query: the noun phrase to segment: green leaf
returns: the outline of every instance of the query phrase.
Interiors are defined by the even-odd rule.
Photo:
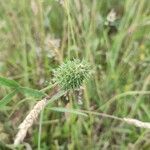
[[[53,108],[48,108],[48,109],[59,112],[63,112],[72,113],[78,115],[89,116],[87,114],[83,113],[78,110],[73,109],[69,109],[58,107],[51,107]]]
[[[11,88],[18,88],[19,86],[19,85],[16,81],[12,80],[2,77],[0,77],[0,86],[7,86]]]
[[[1,112],[6,111],[12,110],[12,107],[10,106],[2,106],[4,107],[0,107],[0,111],[3,111]]]
[[[46,94],[40,91],[30,88],[24,87],[20,87],[19,90],[21,93],[27,96],[30,96],[36,98],[40,98],[44,96],[46,96]]]
[[[49,101],[49,103],[55,102],[54,101],[59,99],[59,98],[67,93],[67,91],[62,90],[60,91],[53,96],[52,97]]]
[[[5,106],[6,105],[11,101],[13,97],[17,92],[16,90],[7,95],[2,99],[0,101],[0,108]]]

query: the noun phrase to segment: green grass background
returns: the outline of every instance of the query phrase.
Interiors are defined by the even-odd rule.
[[[24,86],[40,90],[48,86],[52,83],[53,74],[52,70],[61,64],[64,60],[73,58],[86,59],[92,66],[94,72],[90,80],[84,86],[83,105],[78,104],[75,96],[69,96],[69,101],[66,101],[66,97],[62,98],[61,101],[54,103],[56,107],[74,108],[106,113],[120,117],[129,117],[136,118],[143,121],[150,121],[150,96],[143,91],[150,91],[150,0],[64,0],[59,1],[49,0],[0,0],[0,75],[15,80]],[[149,130],[136,128],[118,121],[98,116],[90,115],[87,117],[70,114],[66,114],[46,109],[45,109],[42,116],[38,122],[30,129],[25,141],[30,144],[33,149],[44,150],[80,150],[84,149],[91,150],[130,150],[134,149],[139,150],[146,150],[150,149],[150,134]],[[17,94],[8,106],[0,110],[0,149],[6,149],[7,144],[12,144],[17,131],[17,127],[36,102],[34,98],[24,98],[22,94]],[[108,14],[113,8],[117,14],[117,19],[113,25],[106,25]],[[1,87],[0,92],[1,98],[12,91],[10,89]],[[43,125],[41,135],[39,128],[39,124]]]

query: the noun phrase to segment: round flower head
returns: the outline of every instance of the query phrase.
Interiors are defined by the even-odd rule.
[[[55,70],[54,71],[54,76],[55,74],[54,80],[61,88],[65,90],[74,89],[80,87],[84,80],[88,78],[89,78],[90,74],[90,67],[88,63],[87,62],[83,60],[84,61],[77,60],[79,59],[73,59],[75,60],[71,61],[70,60],[64,63],[58,68]]]

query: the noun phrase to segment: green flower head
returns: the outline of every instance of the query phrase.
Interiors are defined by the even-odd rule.
[[[77,59],[72,60],[74,61],[70,61],[70,60],[64,63],[58,68],[55,70],[54,71],[54,80],[62,89],[66,90],[73,89],[77,88],[81,86],[84,80],[89,78],[91,73],[90,72],[90,67],[89,65],[85,60],[81,61]]]

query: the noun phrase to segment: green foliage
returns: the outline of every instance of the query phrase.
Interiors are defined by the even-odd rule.
[[[15,89],[14,91],[7,95],[2,99],[0,101],[0,108],[1,108],[8,104],[12,99],[17,92]]]
[[[70,113],[78,115],[86,116],[87,118],[88,115],[79,111],[79,110],[72,109],[68,109],[59,107],[50,107],[52,108],[47,108],[54,111],[66,113]]]
[[[0,77],[0,86],[6,86],[12,88],[18,88],[19,86],[19,84],[13,80],[8,79],[3,77]]]
[[[31,88],[24,87],[20,87],[19,90],[19,91],[28,97],[28,96],[37,98],[41,98],[42,97],[47,95],[42,92]]]
[[[6,86],[10,88],[14,88],[14,91],[13,91],[9,94],[5,96],[5,97],[0,100],[0,108],[4,107],[5,106],[12,100],[15,95],[19,92],[28,97],[40,98],[44,96],[46,96],[46,94],[40,91],[30,88],[20,86],[16,81],[12,80],[2,77],[0,77],[0,86]]]
[[[94,69],[94,73],[86,85],[81,97],[83,101],[83,106],[77,104],[78,92],[76,96],[68,95],[62,97],[62,101],[55,103],[56,107],[65,108],[69,110],[72,108],[87,110],[91,110],[99,112],[104,111],[116,116],[123,117],[127,116],[136,118],[146,122],[150,120],[150,111],[149,94],[145,94],[150,91],[150,26],[150,1],[148,0],[56,0],[4,0],[0,0],[0,72],[0,76],[8,76],[17,81],[23,86],[39,89],[48,93],[52,89],[47,87],[53,78],[52,69],[65,60],[72,60],[74,57],[80,60],[84,59],[88,61]],[[78,117],[71,115],[70,119],[65,119],[65,115],[58,115],[58,112],[45,109],[42,123],[41,140],[41,150],[58,149],[64,150],[68,149],[75,150],[85,149],[89,150],[110,149],[117,149],[121,150],[128,149],[134,149],[147,150],[150,146],[148,131],[143,130],[120,123],[119,121],[104,119],[98,116]],[[7,109],[2,109],[5,107],[0,107],[0,121],[7,127],[5,132],[9,133],[9,141],[3,143],[12,143],[16,131],[11,123],[19,124],[25,116],[25,111],[30,109],[33,105],[32,99],[36,97],[29,90],[18,91],[22,94],[18,94],[13,97],[15,103],[7,104]],[[4,97],[13,92],[19,86],[0,78],[0,93],[0,97]],[[38,133],[37,128],[32,128],[34,135],[29,134],[26,142],[30,144],[33,149],[37,149],[38,143],[37,137]],[[65,90],[52,98],[51,102],[55,101],[60,96],[65,94]],[[114,21],[108,21],[107,17],[114,18]],[[7,87],[13,88],[9,94]],[[109,14],[113,10],[115,14]],[[21,96],[25,94],[27,99]],[[70,108],[65,105],[69,103]],[[10,117],[10,113],[15,115]],[[1,88],[2,86],[6,86],[6,88]],[[0,130],[0,136],[2,137]]]
[[[49,104],[50,102],[50,104],[58,99],[62,96],[66,94],[68,92],[61,90],[57,93],[51,98]]]
[[[74,89],[80,87],[84,80],[88,79],[90,75],[90,71],[91,72],[89,64],[85,61],[83,61],[85,60],[81,61],[77,59],[72,60],[74,61],[70,61],[70,60],[64,63],[58,68],[55,70],[54,71],[54,76],[55,74],[54,80],[58,85],[62,87],[62,89],[68,90],[70,89]]]
[[[46,94],[42,92],[31,88],[25,87],[20,86],[16,81],[12,80],[2,77],[0,77],[0,85],[3,86],[7,86],[11,88],[14,88],[15,90],[15,92],[11,92],[13,93],[16,94],[14,93],[20,92],[27,96],[29,96],[37,98],[43,97],[45,94],[46,96]],[[8,94],[8,98],[6,95],[6,98],[4,96],[4,99],[9,99],[11,99],[9,98],[13,95],[11,94],[9,96]]]

